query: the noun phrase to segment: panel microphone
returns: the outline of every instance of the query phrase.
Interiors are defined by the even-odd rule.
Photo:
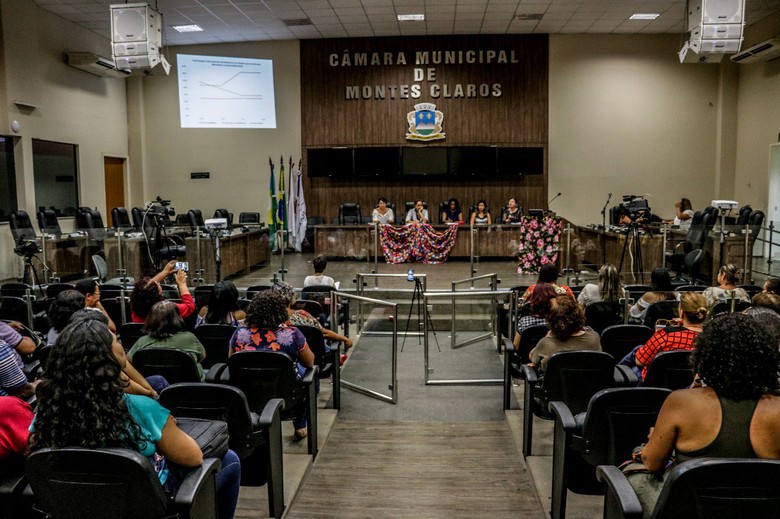
[[[547,207],[549,211],[549,205],[555,200],[563,194],[560,192],[559,192],[548,202]]]

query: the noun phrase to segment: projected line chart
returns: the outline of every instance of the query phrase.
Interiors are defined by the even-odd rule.
[[[182,128],[276,128],[273,73],[273,64],[271,60],[212,56],[180,55],[176,56],[179,87],[180,119]]]

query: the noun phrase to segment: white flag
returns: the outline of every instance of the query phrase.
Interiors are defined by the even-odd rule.
[[[307,223],[306,205],[304,196],[302,182],[301,163],[299,160],[298,167],[295,193],[296,207],[295,220],[296,224],[295,235],[295,242],[294,247],[296,251],[302,251],[302,243],[306,235]]]
[[[297,225],[297,216],[296,207],[297,201],[296,190],[296,175],[293,171],[293,166],[292,157],[290,157],[289,168],[289,177],[288,188],[290,193],[287,200],[287,208],[286,212],[288,220],[287,228],[288,232],[287,246],[294,248],[297,241],[296,235]]]

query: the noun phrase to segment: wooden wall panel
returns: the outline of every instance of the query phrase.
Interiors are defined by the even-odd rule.
[[[306,149],[316,147],[347,146],[457,146],[471,145],[540,146],[545,148],[545,175],[525,177],[519,180],[488,180],[484,182],[416,179],[405,181],[363,178],[351,180],[306,177],[305,183],[308,214],[324,217],[328,222],[336,216],[339,204],[347,201],[360,203],[366,214],[378,196],[384,196],[399,205],[420,196],[436,208],[441,201],[455,195],[465,206],[480,198],[486,198],[496,214],[509,196],[518,196],[525,208],[545,207],[547,199],[548,83],[548,39],[546,35],[524,35],[520,36],[471,36],[301,40],[302,143],[303,171],[307,172]],[[414,110],[414,105],[423,102],[434,103],[444,114],[445,140],[423,143],[405,140],[407,129],[406,114]],[[508,59],[515,58],[516,63],[433,64],[415,65],[416,52],[427,52],[431,59],[436,51],[482,51],[505,51]],[[500,85],[500,97],[431,98],[432,88],[455,90],[456,85]],[[355,55],[365,53],[370,61],[372,53],[391,53],[395,60],[401,55],[406,58],[406,65],[330,66],[330,56],[336,55],[339,63],[346,52],[353,63]],[[347,86],[385,87],[385,99],[346,99]],[[390,86],[418,85],[421,93],[419,99],[392,97]],[[435,81],[415,81],[414,68],[434,69]]]

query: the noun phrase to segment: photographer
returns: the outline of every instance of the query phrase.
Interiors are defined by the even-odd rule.
[[[195,313],[196,308],[194,298],[190,293],[187,284],[187,273],[183,270],[176,270],[176,261],[170,261],[161,272],[151,278],[147,276],[136,281],[130,296],[131,314],[132,321],[138,323],[144,323],[153,305],[163,299],[161,284],[168,275],[175,274],[175,280],[180,294],[181,302],[176,304],[180,317],[186,318]]]

